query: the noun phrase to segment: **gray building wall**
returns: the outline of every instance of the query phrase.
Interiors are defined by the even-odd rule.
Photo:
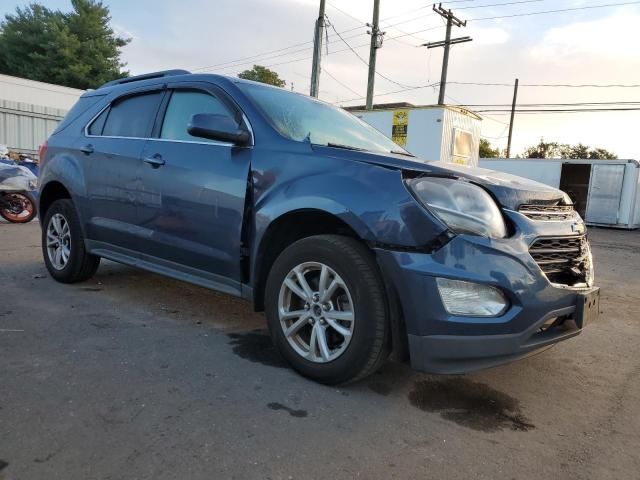
[[[66,113],[65,110],[0,99],[0,144],[6,144],[10,150],[37,156],[39,146],[46,140],[55,129]]]
[[[0,144],[6,144],[11,150],[36,156],[40,145],[44,143],[70,108],[85,91],[6,75],[0,75]]]

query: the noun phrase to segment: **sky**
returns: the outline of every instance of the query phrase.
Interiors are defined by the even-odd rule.
[[[640,88],[546,87],[532,85],[640,85],[640,1],[608,0],[459,0],[442,3],[468,22],[466,28],[454,28],[453,36],[471,36],[474,41],[451,47],[446,103],[472,105],[511,104],[514,78],[521,80],[517,104],[609,102],[638,102],[640,108]],[[257,63],[274,69],[295,91],[309,93],[313,30],[320,0],[103,0],[111,9],[113,30],[132,41],[121,52],[128,69],[134,74],[171,68],[235,75]],[[381,28],[386,32],[384,44],[378,51],[375,103],[407,101],[417,105],[437,103],[438,87],[416,88],[439,82],[443,49],[427,49],[418,45],[445,38],[443,20],[431,10],[431,3],[421,0],[381,0]],[[365,23],[371,22],[373,0],[327,0],[328,44],[323,51],[320,99],[342,105],[363,105],[366,92],[369,35]],[[517,154],[542,139],[564,143],[582,143],[611,150],[621,158],[640,158],[640,148],[633,134],[640,124],[640,111],[551,114],[516,114],[512,153]],[[500,149],[506,147],[509,115],[498,112],[484,112],[481,134]],[[0,16],[30,2],[23,0],[0,0]],[[71,9],[70,0],[44,0],[45,5],[65,11]],[[574,10],[535,15],[529,13],[566,9]],[[468,83],[486,83],[502,85],[472,85]],[[587,7],[609,5],[600,9]]]

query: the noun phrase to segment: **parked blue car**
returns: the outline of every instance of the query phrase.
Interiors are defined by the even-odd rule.
[[[84,94],[49,139],[42,156],[40,210],[44,261],[53,279],[68,283],[86,280],[95,273],[102,257],[248,299],[258,311],[264,310],[274,343],[297,372],[328,385],[358,380],[372,373],[393,353],[396,358],[409,360],[416,370],[438,373],[461,373],[492,366],[536,353],[577,334],[598,315],[599,290],[594,284],[592,260],[584,224],[564,192],[524,179],[475,168],[429,163],[412,156],[376,130],[344,110],[300,94],[236,78],[174,70],[118,80]]]

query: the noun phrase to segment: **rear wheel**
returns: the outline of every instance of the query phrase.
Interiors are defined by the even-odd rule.
[[[79,218],[71,200],[62,199],[53,202],[47,211],[42,227],[42,245],[44,261],[51,276],[58,281],[65,283],[73,283],[87,280],[96,273],[101,258],[90,254],[86,251]]]
[[[374,372],[389,354],[388,325],[385,290],[373,256],[362,244],[351,238],[335,235],[320,235],[301,240],[288,247],[276,260],[268,277],[265,295],[266,313],[272,337],[282,354],[297,371],[310,378],[326,384],[336,384],[359,380]]]

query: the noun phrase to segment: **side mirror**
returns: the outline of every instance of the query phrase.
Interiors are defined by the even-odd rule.
[[[188,133],[193,136],[219,141],[232,143],[239,146],[245,146],[249,144],[250,140],[250,136],[249,132],[243,129],[231,118],[225,115],[213,114],[196,114],[192,116],[187,128]]]

